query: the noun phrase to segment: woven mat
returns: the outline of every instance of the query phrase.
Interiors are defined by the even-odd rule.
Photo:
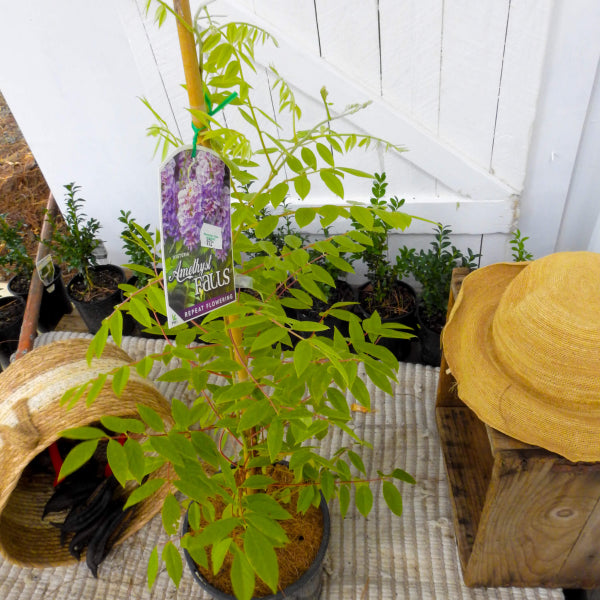
[[[464,586],[454,537],[450,502],[435,422],[434,409],[438,370],[420,365],[401,363],[393,398],[370,386],[374,414],[364,415],[357,412],[354,418],[357,433],[373,443],[374,451],[363,451],[366,469],[375,475],[377,469],[387,470],[400,465],[418,480],[417,486],[405,485],[403,490],[404,512],[400,518],[391,515],[377,489],[372,513],[365,519],[351,508],[345,520],[341,519],[336,501],[331,504],[332,535],[328,553],[322,600],[385,600],[398,598],[416,600],[564,600],[561,590],[503,588],[471,589]],[[76,566],[44,569],[19,568],[0,559],[0,599],[5,600],[200,600],[208,598],[195,582],[186,567],[178,590],[171,582],[165,570],[160,573],[152,590],[147,590],[146,569],[151,550],[166,540],[159,515],[139,532],[113,551],[100,567],[98,579],[94,579],[83,562]],[[163,342],[138,338],[124,338],[123,348],[134,358],[160,350]],[[185,399],[185,384],[159,383],[158,387],[165,396]],[[322,441],[321,452],[327,455],[346,441],[337,433]],[[85,334],[54,332],[38,337],[36,345],[70,337],[85,337]],[[151,377],[157,377],[161,371],[156,366]]]

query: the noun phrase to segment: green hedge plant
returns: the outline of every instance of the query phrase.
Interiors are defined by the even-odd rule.
[[[452,244],[450,238],[452,231],[449,227],[438,223],[434,230],[435,234],[428,249],[417,251],[406,246],[400,248],[396,261],[396,265],[398,273],[410,274],[421,284],[420,299],[420,317],[433,331],[440,332],[445,322],[453,268],[458,267],[476,268],[479,255],[468,249],[466,255]]]

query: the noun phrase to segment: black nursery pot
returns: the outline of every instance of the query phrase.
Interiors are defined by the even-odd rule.
[[[0,353],[4,361],[8,362],[11,354],[17,350],[22,323],[25,310],[25,303],[22,298],[15,296],[0,297]]]
[[[417,309],[418,336],[420,344],[421,363],[432,366],[440,366],[441,360],[441,332],[432,329],[427,323],[422,314],[423,309],[421,304]]]
[[[307,571],[296,581],[288,586],[282,592],[261,597],[260,600],[318,600],[320,596],[322,587],[322,574],[325,557],[329,542],[331,526],[329,510],[325,499],[321,493],[320,509],[323,517],[323,537],[315,559]],[[214,600],[236,600],[234,596],[225,593],[211,585],[202,575],[190,554],[184,549],[185,558],[195,580]],[[188,516],[186,512],[183,525],[183,535],[189,531]]]
[[[413,297],[413,304],[412,309],[397,317],[385,316],[378,310],[382,323],[397,323],[408,327],[412,330],[416,330],[416,294],[412,286],[400,280],[396,285],[401,290],[408,296]],[[389,349],[399,361],[403,361],[410,355],[412,344],[412,339],[392,338],[381,338],[377,344]],[[368,310],[364,301],[365,291],[372,284],[366,283],[361,286],[358,291],[359,309],[359,316],[366,319],[371,314]],[[402,330],[408,333],[413,333],[413,331]]]
[[[80,273],[71,280],[67,286],[67,292],[71,300],[79,312],[90,333],[95,334],[100,328],[103,320],[113,312],[115,305],[120,304],[123,300],[122,291],[117,287],[112,291],[96,299],[89,301],[84,301],[78,300],[74,297],[73,292],[74,287],[81,284],[83,280],[83,276]],[[93,267],[89,270],[93,273],[109,272],[114,274],[117,285],[125,282],[125,272],[118,266],[109,264]],[[123,324],[123,334],[130,335],[134,322],[124,319]]]
[[[70,314],[73,308],[66,290],[60,267],[54,263],[55,278],[51,283],[43,288],[38,320],[38,328],[43,332],[53,330],[65,314]],[[14,284],[19,277],[17,276],[8,281],[8,289],[13,295],[21,297],[27,303],[29,287],[29,279],[26,286],[27,292],[17,291],[18,287]]]

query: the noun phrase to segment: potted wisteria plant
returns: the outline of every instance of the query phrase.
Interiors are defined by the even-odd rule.
[[[315,321],[294,319],[284,308],[295,303],[311,306],[314,299],[327,300],[322,285],[336,286],[331,274],[309,256],[315,248],[345,270],[353,271],[343,254],[361,251],[372,242],[368,234],[376,216],[402,230],[410,224],[410,216],[377,206],[333,204],[288,210],[300,231],[315,219],[325,228],[338,219],[355,219],[365,227],[329,236],[325,244],[307,243],[297,233],[286,234],[281,249],[267,239],[280,223],[278,208],[288,195],[309,199],[312,179],[321,179],[337,199],[343,198],[345,178],[373,176],[343,165],[347,153],[358,147],[368,150],[374,144],[396,152],[402,148],[365,134],[336,132],[335,122],[366,107],[353,105],[334,114],[326,90],[322,90],[323,120],[305,124],[291,87],[272,68],[271,75],[280,113],[292,122],[290,137],[275,137],[267,131],[270,108],[257,106],[246,73],[254,68],[254,46],[272,42],[271,35],[247,23],[219,23],[202,10],[192,29],[201,52],[205,94],[215,106],[230,98],[229,110],[240,112],[249,132],[229,129],[212,110],[191,110],[193,117],[205,126],[200,135],[211,147],[197,161],[167,158],[162,170],[163,255],[165,278],[129,293],[126,302],[105,322],[90,344],[88,358],[102,354],[109,334],[118,342],[121,338],[121,312],[128,312],[145,326],[163,327],[156,316],[169,313],[163,286],[170,301],[214,301],[212,286],[234,277],[254,293],[237,293],[232,301],[193,321],[177,325],[175,338],[156,353],[67,392],[65,400],[93,402],[104,381],[120,394],[135,373],[146,377],[155,362],[168,366],[163,381],[187,381],[191,400],[175,399],[172,406],[172,428],[151,410],[141,408],[139,420],[149,435],[144,441],[127,423],[114,425],[114,436],[127,438],[123,447],[101,428],[94,439],[108,438],[108,460],[116,478],[123,483],[168,464],[170,476],[143,482],[127,503],[132,504],[167,485],[171,491],[162,505],[162,518],[167,534],[177,535],[185,519],[180,545],[196,579],[213,597],[246,600],[256,596],[300,598],[318,596],[321,565],[329,536],[327,503],[337,500],[345,517],[353,497],[356,510],[366,517],[373,506],[373,486],[381,489],[389,510],[398,515],[402,512],[401,485],[415,481],[399,467],[368,473],[360,453],[372,451],[352,429],[352,403],[370,409],[371,398],[360,367],[375,386],[390,394],[399,364],[390,351],[374,342],[391,331],[375,316],[361,320],[345,303],[335,304]],[[176,585],[182,576],[182,557],[171,539],[152,552],[147,574],[152,585],[163,563]],[[220,247],[198,263],[187,264],[190,252],[198,250],[198,218],[210,227]],[[318,442],[335,429],[347,437],[332,455],[320,455]],[[330,313],[348,322],[348,336],[336,330],[329,339],[323,317]],[[168,144],[178,140],[160,124],[150,130]],[[137,241],[151,255],[157,251],[142,234]],[[193,275],[173,287],[169,273]],[[312,566],[300,568],[290,555]],[[81,432],[81,439],[91,436],[89,428]],[[70,460],[72,470],[83,461]],[[203,162],[202,173],[192,173]],[[303,535],[292,534],[294,525]]]

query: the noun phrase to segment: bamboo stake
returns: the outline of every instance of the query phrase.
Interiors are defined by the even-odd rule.
[[[198,60],[194,35],[191,26],[192,21],[189,0],[174,0],[174,10],[177,15],[177,28],[186,82],[187,93],[191,108],[206,112],[202,81],[202,75]],[[231,336],[235,349],[232,357],[241,367],[237,374],[238,380],[244,381],[248,378],[246,369],[247,359],[241,344],[242,340],[242,331],[238,328],[231,328]],[[198,137],[198,143],[206,146],[210,145],[202,137],[201,132]],[[196,127],[203,127],[201,123],[192,114],[192,121]],[[225,320],[230,325],[234,324],[234,318],[230,317]]]
[[[187,91],[191,109],[206,112],[206,108],[203,91],[201,70],[199,66],[194,35],[191,30],[192,22],[191,12],[189,0],[174,0],[174,10],[178,17],[177,22],[177,28],[186,82]],[[192,121],[196,127],[201,127],[203,124],[192,114]],[[205,146],[207,145],[200,134],[198,142]]]

